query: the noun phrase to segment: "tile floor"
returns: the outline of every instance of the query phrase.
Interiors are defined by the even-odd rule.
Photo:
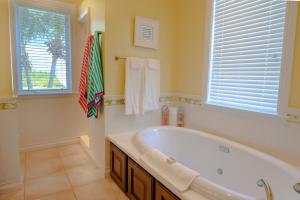
[[[0,195],[0,200],[125,200],[129,199],[125,195],[116,185],[111,179],[103,178],[95,165],[79,144],[74,144],[65,146],[43,150],[25,153],[21,153],[20,159],[22,168],[24,175],[24,187],[18,191],[12,193]]]

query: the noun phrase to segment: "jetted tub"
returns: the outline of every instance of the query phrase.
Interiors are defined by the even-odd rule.
[[[137,147],[142,154],[153,148],[168,156],[173,158],[178,162],[191,169],[200,173],[200,176],[195,179],[189,188],[210,199],[217,200],[231,200],[235,199],[256,200],[263,200],[267,199],[267,193],[264,187],[259,187],[257,182],[261,179],[270,185],[273,195],[273,200],[300,200],[300,194],[295,191],[294,186],[300,182],[300,170],[282,161],[263,153],[243,145],[203,132],[184,128],[170,127],[155,127],[138,132],[135,137]]]

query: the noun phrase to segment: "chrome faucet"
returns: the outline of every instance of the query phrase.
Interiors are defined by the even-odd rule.
[[[300,194],[300,183],[296,183],[293,187],[295,191],[296,192]]]
[[[273,194],[272,190],[269,184],[266,180],[262,179],[261,179],[257,181],[257,186],[260,187],[264,187],[267,197],[267,200],[274,200],[273,195]]]

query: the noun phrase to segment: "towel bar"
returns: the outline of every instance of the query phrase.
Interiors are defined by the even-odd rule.
[[[121,60],[125,60],[127,58],[116,56],[115,55],[115,59],[116,61]]]

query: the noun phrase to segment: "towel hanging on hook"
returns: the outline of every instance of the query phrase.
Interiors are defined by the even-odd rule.
[[[92,37],[92,43],[89,39],[89,51],[85,52],[84,59],[86,61],[82,68],[82,75],[80,85],[80,90],[87,91],[83,93],[83,91],[80,98],[80,103],[89,118],[93,116],[97,118],[99,109],[103,106],[104,100],[104,88],[103,71],[101,55],[101,41],[102,37],[101,36],[103,32],[99,31],[96,31],[93,36],[91,34],[88,38]]]
[[[83,59],[81,73],[80,84],[79,88],[80,94],[79,102],[83,109],[86,114],[88,110],[87,104],[88,80],[88,74],[90,58],[91,47],[92,45],[93,37],[91,34],[88,38],[88,39],[85,46]]]
[[[89,67],[88,80],[88,92],[87,96],[88,102],[88,111],[87,115],[88,117],[92,117],[93,116],[97,118],[99,109],[103,106],[104,100],[104,86],[103,71],[101,55],[101,39],[103,39],[97,36],[100,36],[95,34],[93,38]]]
[[[100,35],[104,32],[100,31],[95,31],[95,34],[98,34]]]

